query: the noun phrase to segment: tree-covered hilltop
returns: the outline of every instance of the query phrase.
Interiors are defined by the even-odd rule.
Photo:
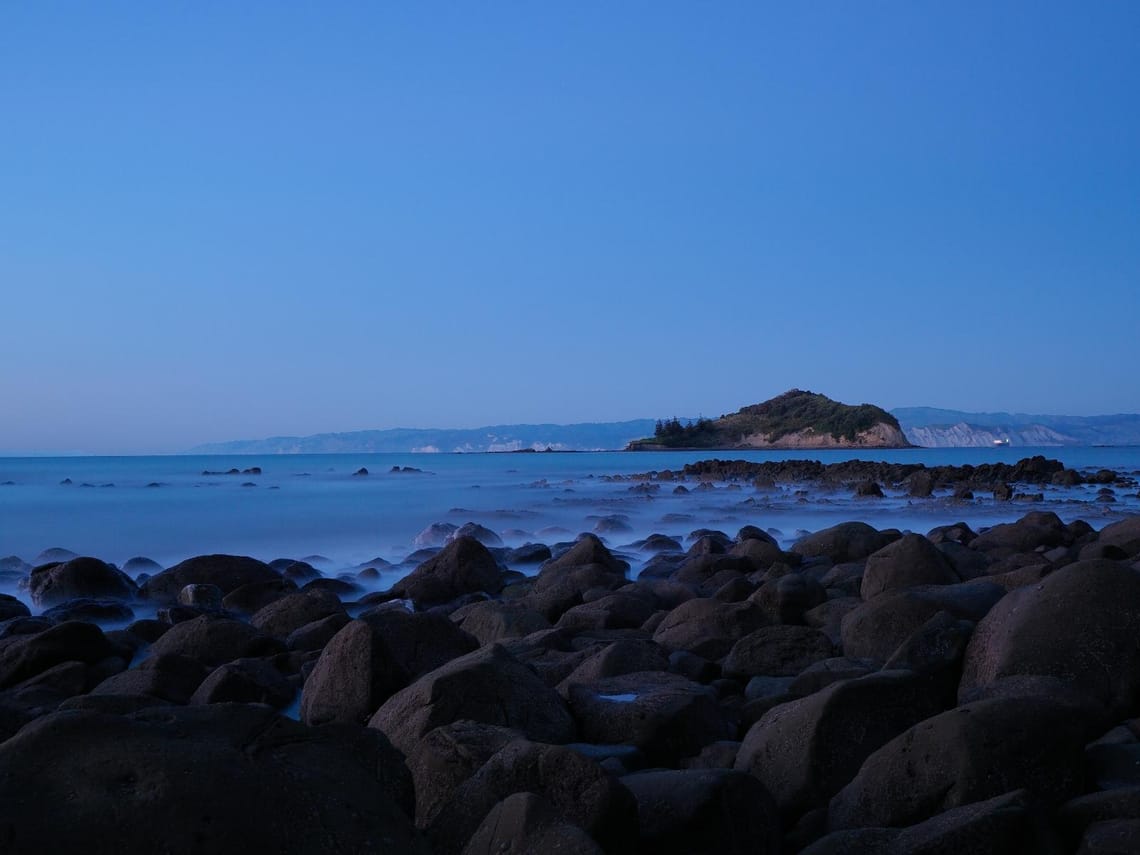
[[[850,446],[901,447],[908,445],[894,416],[877,406],[869,404],[846,405],[820,394],[795,389],[762,403],[744,407],[736,413],[724,415],[717,419],[700,419],[683,423],[675,418],[657,421],[654,436],[630,443],[630,450],[671,448],[824,447]]]
[[[897,429],[901,429],[896,418],[880,407],[870,404],[848,405],[832,400],[821,394],[798,390],[792,390],[766,402],[742,408],[737,414],[726,417],[733,427],[753,433],[764,433],[773,441],[794,432],[810,429],[819,434],[854,441],[858,435],[881,423]]]

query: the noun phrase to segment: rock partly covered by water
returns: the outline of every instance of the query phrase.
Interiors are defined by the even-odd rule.
[[[927,495],[933,489],[951,490],[968,488],[993,490],[994,486],[1012,484],[1059,484],[1070,485],[1084,483],[1086,479],[1078,472],[1064,468],[1064,463],[1038,455],[1013,464],[995,463],[956,466],[950,465],[930,466],[920,463],[895,463],[855,460],[826,464],[816,460],[754,461],[710,459],[684,465],[681,476],[698,480],[795,484],[814,483],[855,487],[861,484],[884,485],[917,496]],[[658,473],[646,473],[635,478],[654,479]],[[668,480],[675,480],[675,473],[669,473]]]
[[[652,555],[639,577],[595,535],[529,548],[543,563],[528,576],[504,569],[471,528],[451,539],[386,592],[361,596],[356,586],[285,558],[270,565],[241,556],[203,555],[151,576],[141,585],[98,559],[73,557],[36,566],[6,560],[41,615],[15,597],[0,599],[0,838],[5,852],[250,851],[475,853],[532,852],[1082,853],[1132,851],[1140,809],[1140,517],[1095,530],[1046,511],[979,532],[959,521],[916,535],[849,521],[800,538],[786,551],[759,527],[694,531],[686,543],[659,533],[632,547]],[[1050,466],[1032,463],[1020,471],[1050,478]]]

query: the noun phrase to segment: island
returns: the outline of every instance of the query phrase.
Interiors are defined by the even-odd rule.
[[[684,424],[675,418],[656,422],[654,437],[632,441],[626,448],[632,451],[690,449],[814,449],[843,448],[912,448],[895,417],[880,407],[870,404],[846,405],[821,394],[794,389],[765,402],[741,408],[738,412],[711,419],[701,418]]]

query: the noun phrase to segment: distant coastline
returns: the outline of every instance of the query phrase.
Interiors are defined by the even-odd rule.
[[[168,453],[200,455],[266,455],[361,453],[453,453],[520,452],[585,452],[620,451],[633,441],[653,435],[656,424],[654,418],[609,423],[496,425],[467,429],[388,429],[216,442]],[[1008,439],[1012,448],[1115,447],[1140,447],[1140,413],[1099,416],[1055,416],[997,413],[974,413],[926,408],[899,408],[892,411],[910,445],[925,448],[992,448],[996,439]],[[86,456],[83,452],[34,453],[9,452],[0,456],[49,457]],[[731,444],[718,448],[687,444],[652,450],[732,450]],[[822,449],[803,447],[804,451]]]

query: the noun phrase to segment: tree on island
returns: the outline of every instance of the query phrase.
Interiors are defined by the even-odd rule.
[[[700,416],[695,422],[691,419],[683,424],[677,417],[667,420],[657,420],[655,428],[655,438],[675,444],[682,444],[709,435],[713,430],[713,421]]]

